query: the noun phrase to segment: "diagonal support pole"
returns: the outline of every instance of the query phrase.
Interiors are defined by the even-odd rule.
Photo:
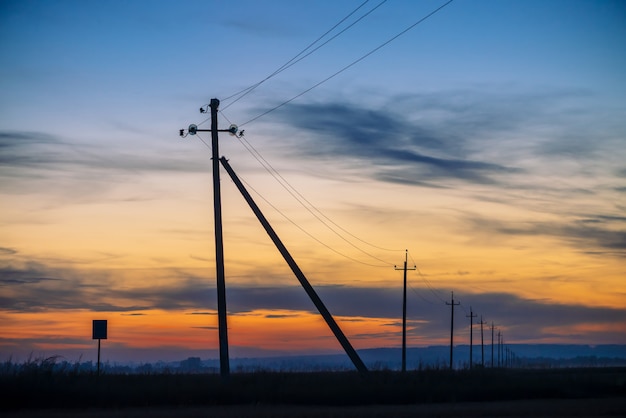
[[[294,273],[302,286],[314,304],[357,369],[360,373],[365,374],[368,370],[347,338],[339,327],[335,320],[302,272],[299,267],[250,195],[230,165],[225,157],[221,157],[220,161],[246,201],[249,205],[283,257]]]

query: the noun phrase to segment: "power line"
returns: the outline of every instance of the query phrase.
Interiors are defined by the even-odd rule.
[[[411,253],[409,253],[409,257],[410,256],[413,263],[416,267],[416,270],[419,275],[426,284],[431,293],[436,297],[442,302],[446,302],[440,295],[438,291],[434,288],[428,280],[422,273],[417,264],[413,258]]]
[[[278,109],[300,97],[312,90],[321,85],[345,71],[371,55],[390,43],[430,17],[455,0],[450,0],[445,3],[434,10],[427,15],[411,25],[391,38],[372,50],[333,74],[309,88],[287,100],[272,108],[254,117],[239,126],[244,126],[259,119],[264,116]]]
[[[313,42],[267,77],[262,80],[223,99],[225,102],[233,97],[240,96],[223,108],[223,111],[250,93],[266,81],[278,74],[294,65],[315,52],[342,34],[364,18],[370,14],[387,1],[388,0],[384,0],[372,9],[360,17],[355,21],[335,35],[303,56],[300,56],[340,25],[367,3],[370,1],[366,0],[349,14]]]
[[[459,303],[461,307],[464,311],[466,315],[469,315],[467,308],[461,303],[459,301]]]
[[[246,184],[246,186],[254,192],[278,213],[308,236],[323,246],[341,256],[355,262],[373,267],[387,267],[392,264],[386,262],[375,257],[378,260],[386,264],[386,265],[373,264],[364,262],[349,256],[335,249],[329,245],[323,242],[302,227],[290,218],[274,205],[253,187],[247,182],[239,176],[242,182]],[[211,147],[201,138],[199,134],[195,134],[207,148]]]
[[[436,304],[436,303],[429,299],[424,296],[415,289],[411,284],[412,283],[408,283],[409,288],[421,299],[426,302],[433,305]]]
[[[281,186],[302,206],[325,226],[335,234],[350,245],[364,254],[389,265],[394,265],[385,261],[369,253],[348,240],[319,217],[322,217],[339,229],[353,238],[361,242],[374,248],[386,251],[401,251],[403,250],[390,249],[378,246],[362,239],[358,237],[339,225],[327,216],[303,195],[280,174],[273,166],[243,135],[239,135],[238,138],[242,145]],[[231,123],[227,116],[222,113],[229,123]]]
[[[278,172],[260,153],[248,140],[243,137],[238,138],[244,147],[268,172],[287,192],[316,218],[329,229],[345,241],[362,252],[374,258],[377,258],[356,246],[336,231],[317,215],[318,214],[339,229],[355,239],[365,244],[378,249],[388,251],[401,251],[403,250],[390,249],[384,248],[368,242],[358,237],[339,225],[327,216],[305,197]],[[313,213],[313,210],[318,213]],[[392,263],[387,263],[391,265]]]
[[[389,267],[386,265],[378,265],[364,262],[351,257],[335,249],[329,245],[323,242],[317,238],[307,231],[286,215],[275,206],[271,203],[261,194],[256,190],[248,183],[243,179],[241,179],[244,184],[253,191],[270,206],[282,216],[308,236],[314,240],[328,249],[343,257],[355,262],[365,265],[375,267]]]
[[[326,219],[327,219],[335,225],[338,226],[335,222],[332,221],[303,196],[279,173],[259,154],[260,159],[247,147],[249,146],[254,149],[248,141],[242,138],[239,138],[242,144],[281,186],[299,203],[314,217],[337,236],[357,250],[370,257],[386,264],[394,265],[367,252],[350,241],[334,229],[312,210],[313,209]],[[302,201],[303,199],[309,206],[305,205]]]

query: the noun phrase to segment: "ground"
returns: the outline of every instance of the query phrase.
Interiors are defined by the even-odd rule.
[[[432,418],[479,417],[484,418],[507,417],[519,418],[524,417],[607,417],[622,418],[626,416],[626,395],[621,397],[586,399],[524,400],[518,401],[472,402],[407,405],[331,407],[321,406],[264,405],[246,405],[203,407],[172,407],[160,408],[148,407],[113,410],[109,409],[43,410],[13,411],[3,414],[7,418],[23,418],[44,417],[48,418],[69,417],[102,418],[106,417],[119,418],[141,418],[145,417],[158,418],[197,418],[201,417],[222,418],[244,417],[307,418],[338,418],[409,417]]]

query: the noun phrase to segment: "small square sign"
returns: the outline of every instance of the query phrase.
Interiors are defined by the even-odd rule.
[[[93,326],[92,339],[107,339],[107,320],[93,320]]]

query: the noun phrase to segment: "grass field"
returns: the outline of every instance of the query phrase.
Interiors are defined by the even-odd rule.
[[[0,376],[1,410],[5,416],[52,416],[119,417],[270,416],[320,417],[431,416],[447,417],[466,416],[626,416],[626,368],[596,368],[531,370],[525,369],[428,370],[412,371],[405,373],[390,371],[370,372],[366,377],[354,372],[294,373],[263,372],[249,373],[233,373],[227,385],[216,374],[104,374],[100,376],[71,369],[57,370],[39,365],[33,368],[4,367]]]

